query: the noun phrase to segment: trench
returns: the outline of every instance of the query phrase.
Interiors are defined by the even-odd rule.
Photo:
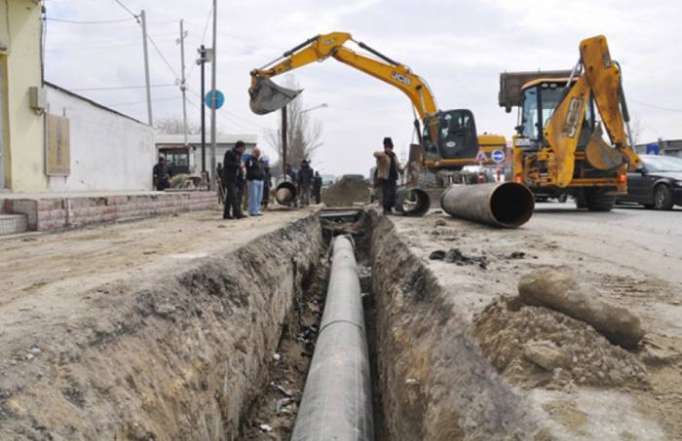
[[[468,334],[471,321],[449,306],[434,275],[400,238],[390,219],[371,211],[347,210],[310,215],[249,242],[241,248],[170,268],[147,280],[131,280],[111,295],[100,295],[94,314],[110,311],[108,316],[71,319],[79,331],[61,342],[59,358],[48,366],[47,355],[33,361],[32,369],[42,369],[39,375],[27,375],[21,390],[0,389],[0,439],[159,441],[291,440],[319,330],[330,273],[330,243],[336,235],[352,236],[360,281],[369,363],[375,441],[510,439],[507,434],[534,432],[533,423],[526,424],[525,404],[500,380]]]

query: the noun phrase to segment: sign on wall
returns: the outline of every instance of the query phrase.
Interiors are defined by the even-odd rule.
[[[70,127],[68,118],[51,114],[47,114],[47,136],[46,167],[46,174],[50,176],[68,176],[70,173]]]

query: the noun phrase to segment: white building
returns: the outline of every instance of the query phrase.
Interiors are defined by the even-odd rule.
[[[186,145],[182,134],[176,135],[158,134],[155,139],[156,147],[159,156],[165,157],[173,174],[182,173],[187,173],[199,175],[202,169],[201,135],[197,134],[188,136],[188,144]],[[246,146],[246,151],[249,152],[257,145],[257,135],[253,134],[218,134],[216,141],[216,164],[222,163],[225,152],[229,149],[233,148],[236,142],[240,140],[244,142]],[[211,162],[211,146],[209,133],[207,133],[205,146],[205,164],[206,170],[210,172]]]
[[[48,191],[131,191],[152,189],[152,169],[156,161],[156,153],[153,141],[153,129],[146,124],[46,81],[47,113],[46,154],[50,166],[52,156],[60,155],[68,155],[60,160],[65,165],[61,167],[52,165],[48,171]],[[55,142],[64,152],[53,152]],[[65,133],[56,133],[57,129]]]

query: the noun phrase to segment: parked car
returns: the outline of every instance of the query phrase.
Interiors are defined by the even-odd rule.
[[[628,173],[628,196],[619,197],[619,201],[637,203],[649,208],[653,208],[661,210],[670,210],[675,205],[682,205],[682,159],[670,156],[646,155],[640,155],[642,164],[636,171]]]

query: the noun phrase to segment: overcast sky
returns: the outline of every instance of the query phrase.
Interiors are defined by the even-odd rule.
[[[500,71],[571,68],[577,60],[579,40],[602,33],[607,36],[613,58],[621,62],[624,73],[624,85],[641,143],[661,138],[682,138],[682,53],[680,36],[682,5],[674,1],[493,0],[465,1],[449,0],[346,0],[342,1],[298,0],[242,0],[218,2],[218,87],[227,95],[227,104],[219,112],[219,130],[229,133],[256,133],[266,151],[274,157],[264,133],[277,127],[278,115],[256,116],[248,108],[249,71],[279,56],[284,51],[314,35],[341,30],[407,65],[429,83],[441,109],[471,108],[476,116],[478,130],[511,136],[517,113],[506,114],[497,104]],[[144,84],[140,27],[114,0],[47,0],[46,79],[146,122],[145,89],[89,90],[82,89],[139,86]],[[332,59],[294,71],[296,79],[304,89],[304,108],[326,103],[330,106],[310,113],[323,124],[323,147],[316,153],[312,164],[325,173],[367,173],[372,164],[371,152],[378,148],[383,136],[392,136],[399,152],[405,152],[412,139],[412,112],[408,98],[396,89]],[[204,40],[210,46],[211,28],[205,33],[211,0],[121,0],[134,11],[146,8],[149,32],[171,67],[150,47],[152,84],[161,86],[153,89],[154,117],[181,116],[180,91],[172,86],[180,69],[180,50],[176,43],[181,17],[188,32],[186,55],[191,93],[190,119],[199,121],[199,70],[194,64],[196,49]],[[131,19],[114,23],[78,24],[48,20],[98,21]]]

